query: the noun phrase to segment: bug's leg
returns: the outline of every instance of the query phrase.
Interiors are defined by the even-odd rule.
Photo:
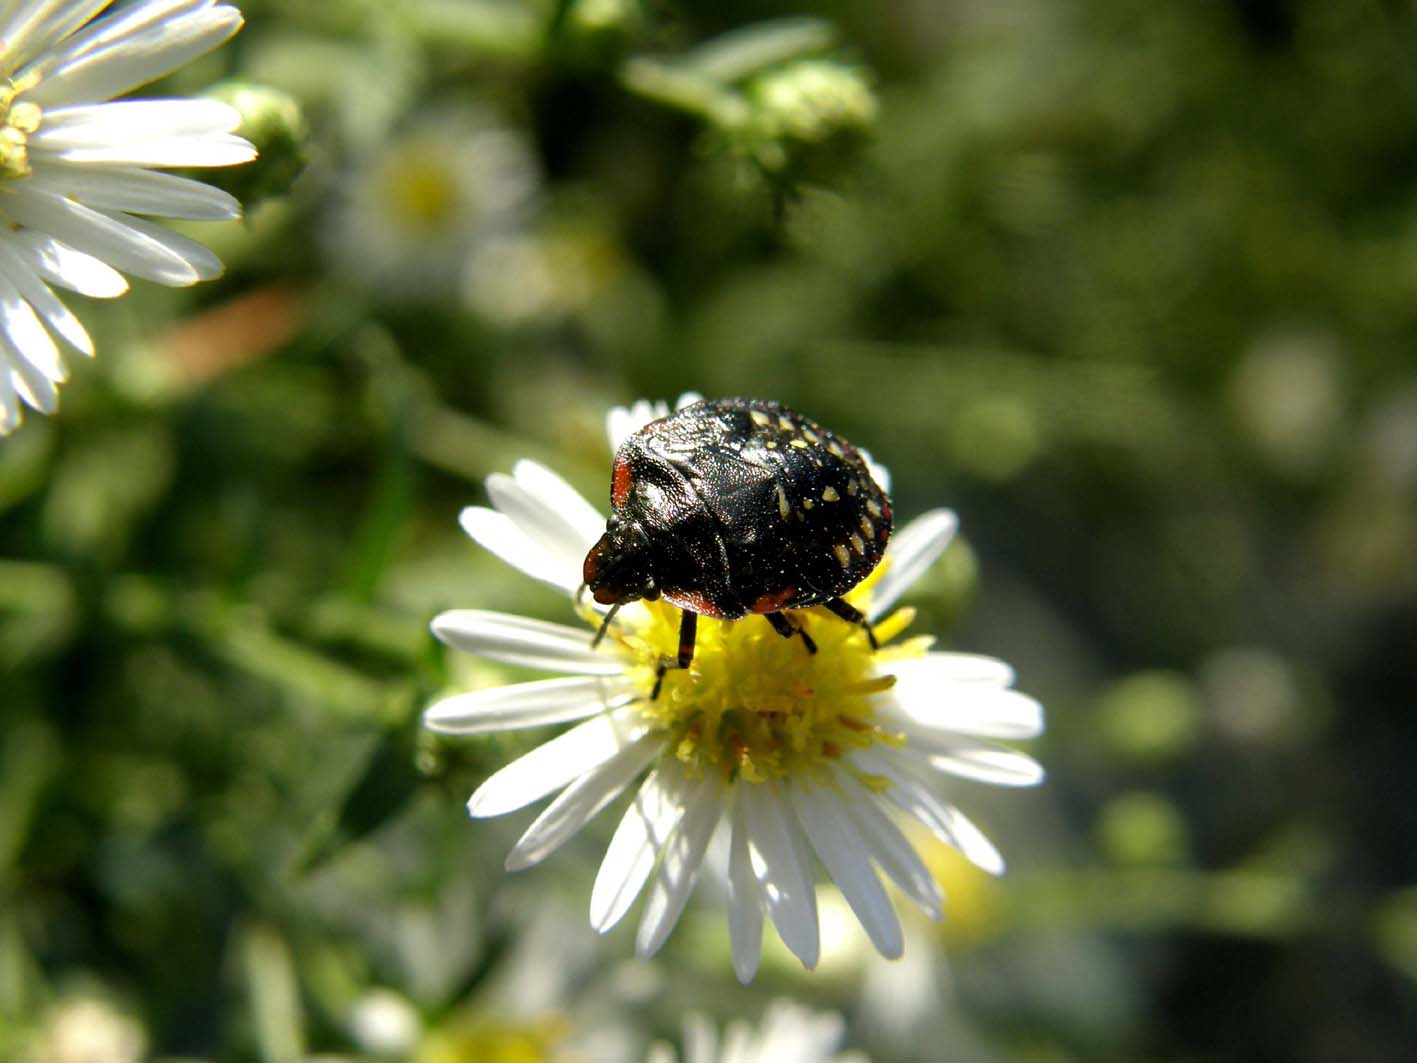
[[[824,603],[824,607],[840,618],[864,629],[872,650],[878,649],[878,643],[869,621],[864,614],[839,597],[831,599]]]
[[[617,602],[610,607],[591,642],[591,648],[595,649],[601,641],[606,633],[612,620],[621,607],[623,603]]]
[[[697,613],[686,609],[681,611],[681,621],[677,657],[661,657],[656,673],[656,678],[649,700],[656,700],[659,695],[665,674],[670,669],[687,669],[692,661],[696,639]]]
[[[800,636],[809,653],[815,654],[818,650],[814,641],[803,628],[795,625],[779,612],[763,614],[767,620],[778,634],[786,638]]]

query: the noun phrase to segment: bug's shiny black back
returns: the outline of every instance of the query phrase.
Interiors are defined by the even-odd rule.
[[[733,617],[825,603],[857,585],[880,560],[891,530],[891,505],[857,450],[835,433],[774,402],[747,398],[702,401],[645,427],[627,440],[616,457],[616,483],[626,484],[615,506],[618,514],[646,529],[660,590],[677,605],[712,615]]]

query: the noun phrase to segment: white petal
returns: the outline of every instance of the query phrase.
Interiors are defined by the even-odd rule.
[[[6,277],[0,277],[0,328],[12,350],[18,355],[19,359],[51,382],[63,382],[69,375],[62,362],[56,345],[28,302],[23,299],[17,286]]]
[[[572,538],[581,559],[606,528],[606,517],[573,487],[552,470],[532,460],[524,459],[517,462],[513,468],[513,477],[528,493],[538,498],[565,521],[572,529]]]
[[[930,667],[928,657],[898,662],[889,668],[897,677],[897,683],[878,704],[883,717],[899,723],[911,734],[962,734],[1011,739],[1036,738],[1044,729],[1043,707],[1034,699],[1016,691],[1004,689],[986,683],[956,682],[941,677]]]
[[[64,339],[71,347],[86,355],[92,356],[94,349],[91,339],[75,315],[59,300],[25,259],[24,255],[11,240],[0,238],[0,275],[15,285],[20,295],[34,310],[48,327]]]
[[[256,155],[253,145],[231,132],[240,125],[240,112],[218,100],[136,100],[65,108],[45,113],[43,127],[28,139],[28,147],[36,160],[56,160],[76,164],[115,164],[125,166],[229,166],[250,161]]]
[[[869,451],[863,448],[856,448],[866,465],[872,478],[885,494],[889,497],[891,486],[891,477],[888,468],[877,462]]]
[[[845,1035],[845,1020],[834,1012],[814,1012],[792,1000],[778,999],[769,1003],[760,1021],[754,1059],[765,1060],[827,1061]]]
[[[47,108],[115,97],[170,73],[225,41],[239,29],[243,20],[234,8],[187,1],[179,4],[138,4],[97,23],[84,33],[98,39],[90,40],[75,39],[79,46],[61,49],[68,55],[63,62],[44,65],[48,68],[39,86],[27,96]],[[153,12],[153,8],[182,8],[192,9],[176,18],[166,11]]]
[[[163,246],[172,254],[183,261],[200,281],[212,280],[222,275],[224,268],[219,258],[205,246],[147,219],[131,215],[104,211],[111,217],[125,225],[130,231],[138,233]],[[152,277],[160,283],[175,283]]]
[[[13,432],[22,422],[22,412],[18,397],[11,379],[11,374],[8,367],[8,354],[0,349],[0,436],[6,436]]]
[[[586,554],[604,529],[604,523],[600,522],[592,537],[587,538],[579,527],[557,508],[559,500],[542,496],[536,488],[541,485],[530,485],[519,478],[494,473],[485,480],[488,495],[496,510],[509,517],[523,534],[560,567],[575,577],[580,576]]]
[[[17,6],[13,1],[5,5],[4,22],[5,50],[12,63],[21,57],[27,58],[44,53],[46,58],[58,54],[67,54],[67,49],[55,48],[56,44],[87,22],[113,0],[32,0]]]
[[[22,401],[45,414],[53,414],[58,409],[58,393],[56,383],[22,357],[8,338],[0,334],[0,352],[5,356],[0,358],[0,365],[6,361],[10,363],[9,381]]]
[[[49,162],[36,162],[33,168],[36,179],[52,190],[74,198],[91,207],[161,217],[201,220],[227,220],[241,215],[240,203],[227,193],[202,182],[170,174],[129,167],[98,167]]]
[[[735,1058],[719,1052],[717,1032],[712,1022],[700,1013],[694,1012],[684,1016],[683,1025],[684,1063],[728,1063]]]
[[[1046,775],[1042,766],[1029,756],[993,743],[960,736],[946,737],[935,734],[918,732],[908,735],[906,748],[900,751],[904,758],[921,758],[932,768],[955,776],[998,786],[1027,787],[1040,784]]]
[[[997,687],[1010,687],[1015,679],[1014,669],[1004,661],[983,655],[954,652],[931,652],[919,657],[906,659],[892,665],[891,670],[905,679],[907,673],[928,673],[927,682],[936,687],[943,683],[977,683]]]
[[[115,269],[91,255],[80,251],[44,232],[22,229],[10,234],[10,243],[23,260],[44,280],[92,298],[116,298],[129,290],[128,281]]]
[[[748,830],[742,797],[743,783],[735,787],[735,799],[733,803],[728,883],[730,940],[733,966],[738,980],[744,984],[751,982],[760,963],[763,925],[763,896],[754,876],[750,858]]]
[[[790,787],[788,792],[794,810],[819,858],[857,916],[877,950],[888,959],[898,958],[903,952],[904,945],[901,925],[887,894],[866,854],[865,842],[835,792],[827,787]]]
[[[703,860],[704,853],[722,812],[723,782],[713,775],[707,773],[691,784],[684,798],[687,809],[668,844],[664,847],[658,871],[650,888],[636,938],[636,951],[641,958],[650,957],[660,949],[681,914]]]
[[[544,859],[572,837],[618,795],[664,749],[665,739],[657,735],[646,735],[568,785],[543,811],[523,834],[506,858],[505,867],[509,872],[532,866]]]
[[[625,666],[608,643],[595,650],[590,647],[592,635],[588,630],[507,614],[477,610],[451,610],[435,617],[430,627],[436,637],[449,646],[464,652],[519,666],[572,672],[582,675],[621,675]]]
[[[754,784],[738,782],[736,799],[743,807],[750,861],[769,914],[784,943],[809,970],[815,967],[820,955],[819,923],[814,884],[809,876],[809,865],[802,859],[794,836],[796,832],[780,794],[771,783]]]
[[[642,399],[637,401],[629,407],[613,407],[607,412],[606,427],[611,450],[616,452],[629,436],[652,421],[665,417],[670,411],[663,401],[654,402]]]
[[[14,189],[6,205],[7,213],[22,224],[52,234],[61,240],[119,269],[160,283],[177,286],[192,284],[201,279],[201,273],[163,241],[155,240],[121,220],[58,195],[23,186]]]
[[[565,785],[608,760],[646,734],[649,730],[636,711],[622,709],[596,716],[554,738],[497,771],[480,786],[468,802],[469,815],[478,818],[488,818],[518,809]]]
[[[682,766],[674,759],[663,760],[648,778],[627,810],[610,842],[593,886],[590,907],[591,926],[599,933],[606,933],[624,916],[643,887],[654,866],[659,852],[670,838],[686,810],[685,798],[686,780]]]
[[[924,573],[954,537],[958,526],[957,516],[951,510],[937,509],[917,517],[894,535],[888,546],[886,559],[889,563],[871,592],[869,606],[869,618],[874,619],[883,615],[891,608],[905,590]]]
[[[860,751],[852,755],[853,762],[864,771],[887,778],[892,783],[884,796],[918,821],[944,842],[954,848],[974,864],[990,874],[1000,875],[1006,867],[1002,856],[982,832],[953,805],[937,797],[921,778],[896,758],[889,758],[870,751]]]
[[[627,681],[615,677],[575,676],[500,686],[444,697],[428,708],[423,715],[423,725],[433,731],[448,734],[482,734],[569,722],[607,710],[633,690]]]
[[[940,918],[943,899],[939,885],[905,835],[881,806],[878,798],[848,772],[837,772],[836,779],[843,792],[843,805],[856,825],[872,859],[926,915],[933,919]]]
[[[508,516],[490,509],[475,506],[463,508],[458,519],[465,532],[480,545],[529,576],[571,594],[581,585],[581,568],[568,568],[559,556],[547,552]]]

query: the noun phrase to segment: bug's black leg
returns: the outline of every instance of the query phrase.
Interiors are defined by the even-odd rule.
[[[656,674],[655,684],[652,690],[650,700],[656,700],[659,695],[665,673],[670,669],[687,669],[692,661],[696,639],[697,613],[686,609],[681,611],[681,621],[677,657],[661,657]]]
[[[591,643],[591,648],[595,649],[603,638],[611,622],[623,603],[617,602],[611,606],[603,619]]]
[[[818,650],[814,641],[803,628],[794,625],[780,612],[763,614],[767,620],[778,634],[786,638],[800,636],[809,653],[815,654]]]
[[[865,631],[872,650],[878,649],[878,643],[869,621],[864,614],[842,599],[838,597],[823,603],[826,609],[847,622],[860,626]]]

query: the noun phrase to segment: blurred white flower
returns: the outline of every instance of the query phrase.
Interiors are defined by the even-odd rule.
[[[769,1003],[756,1029],[744,1021],[735,1021],[726,1028],[721,1039],[713,1025],[703,1015],[691,1014],[684,1021],[682,1058],[671,1046],[661,1043],[653,1046],[645,1063],[689,1063],[868,1063],[861,1053],[834,1055],[845,1033],[845,1023],[841,1016],[833,1012],[815,1012],[790,1000],[778,999]]]
[[[139,1022],[98,997],[80,996],[54,1006],[42,1027],[20,1054],[21,1063],[139,1063],[146,1055],[147,1035]]]
[[[499,127],[477,109],[435,111],[421,118],[415,127],[383,143],[376,154],[346,180],[339,206],[332,216],[326,242],[334,270],[385,298],[425,299],[458,293],[470,257],[485,243],[520,229],[539,183],[532,151],[516,131]]]
[[[588,631],[518,616],[471,610],[447,611],[432,622],[436,637],[459,650],[522,666],[561,671],[570,675],[448,696],[425,711],[425,726],[449,734],[476,734],[579,721],[576,726],[495,773],[472,796],[468,808],[477,818],[505,814],[560,790],[506,858],[507,869],[527,868],[548,856],[647,772],[611,841],[592,890],[590,916],[597,932],[612,928],[650,884],[636,942],[640,955],[654,954],[677,921],[717,829],[726,832],[721,872],[727,884],[733,963],[740,980],[751,980],[758,966],[765,910],[788,947],[808,969],[818,964],[821,947],[812,853],[821,861],[880,953],[895,958],[904,950],[901,924],[876,870],[882,871],[931,918],[939,918],[942,898],[936,881],[893,817],[892,809],[912,817],[979,866],[999,874],[1004,862],[992,844],[938,789],[950,776],[1006,786],[1034,785],[1043,775],[1035,761],[992,740],[1034,738],[1044,727],[1040,704],[1011,689],[1013,669],[989,657],[929,651],[930,636],[897,641],[915,614],[894,604],[948,544],[957,527],[953,513],[936,509],[898,530],[877,570],[846,597],[871,620],[881,648],[873,653],[861,629],[813,608],[795,614],[820,649],[813,655],[758,621],[726,622],[701,618],[692,668],[666,674],[659,698],[651,698],[658,662],[678,647],[679,612],[662,601],[626,604],[600,646],[592,649]],[[604,516],[552,471],[523,460],[511,476],[493,475],[486,484],[494,508],[469,507],[460,522],[476,541],[525,573],[577,596],[584,556],[606,527]],[[645,403],[611,412],[607,423],[613,445],[666,408]],[[582,618],[594,627],[601,617],[583,606]]]
[[[351,1037],[361,1049],[379,1057],[406,1058],[421,1034],[421,1021],[415,1008],[402,996],[391,990],[380,988],[367,989],[355,1002],[347,1019]]]
[[[147,220],[147,216],[211,220],[238,217],[240,206],[230,195],[193,180],[155,171],[166,168],[228,166],[253,159],[253,146],[233,133],[241,119],[234,109],[217,101],[165,99],[104,102],[169,73],[228,39],[243,21],[236,7],[210,0],[134,0],[100,17],[109,0],[14,0],[0,7],[0,236],[0,436],[12,431],[21,423],[21,402],[48,414],[58,409],[58,388],[69,376],[55,337],[82,354],[93,355],[93,343],[80,322],[51,291],[50,284],[98,298],[113,298],[128,290],[124,273],[176,287],[219,276],[222,265],[208,249]]]

